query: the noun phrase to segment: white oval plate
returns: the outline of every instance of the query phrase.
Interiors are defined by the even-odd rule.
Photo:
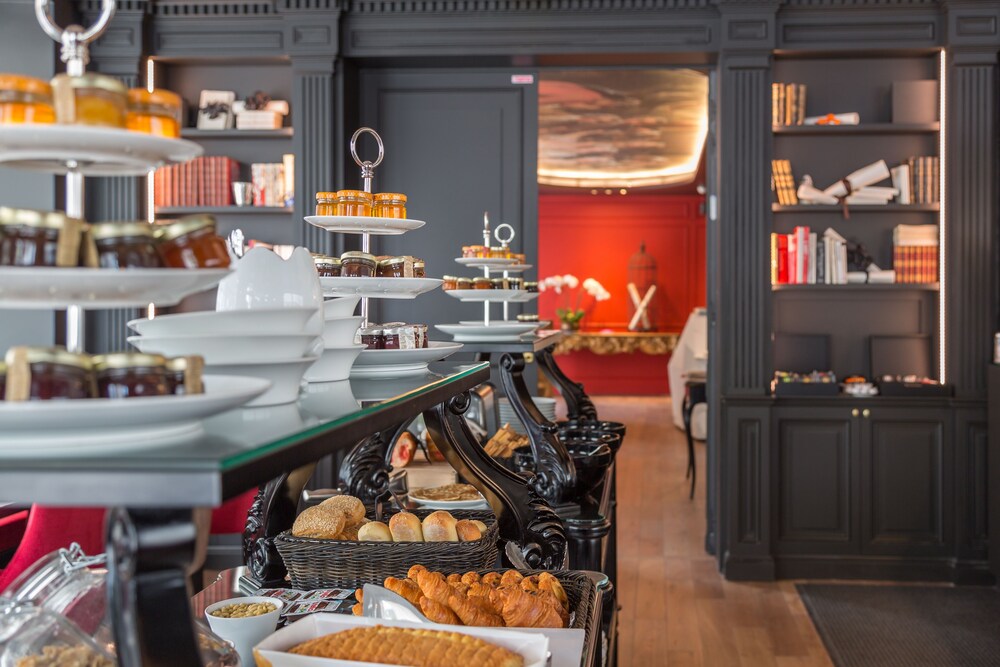
[[[317,382],[334,382],[348,379],[350,375],[352,366],[359,355],[364,349],[364,345],[348,345],[338,348],[331,348],[325,349],[317,360],[305,373],[305,381],[310,383]]]
[[[195,355],[201,355],[207,364],[236,364],[255,361],[260,362],[301,357],[310,352],[317,337],[309,334],[287,335],[261,335],[243,334],[215,336],[204,335],[176,336],[129,336],[127,341],[142,352],[146,353],[161,354],[168,357]]]
[[[423,500],[418,498],[410,497],[411,500],[422,508],[441,510],[473,510],[480,509],[489,510],[490,506],[486,499],[458,501],[435,501]]]
[[[500,324],[487,326],[480,323],[475,325],[453,324],[434,325],[438,330],[453,336],[456,342],[505,342],[518,341],[522,335],[535,330],[535,323]]]
[[[216,373],[241,376],[243,378],[262,378],[271,382],[271,386],[267,391],[248,403],[246,407],[251,407],[280,405],[297,401],[304,373],[316,361],[317,357],[300,358],[276,361],[233,364],[206,365],[206,370]]]
[[[513,266],[517,265],[517,260],[510,258],[471,258],[461,257],[454,260],[464,266],[472,268],[494,268],[501,269],[505,267]]]
[[[522,291],[520,294],[510,299],[511,302],[518,303],[530,302],[538,298],[540,293],[538,292],[530,292]]]
[[[512,265],[494,266],[488,267],[491,273],[500,273],[504,272],[513,273],[519,273],[534,267],[530,264],[510,264]]]
[[[70,161],[77,163],[77,170],[88,176],[144,176],[151,170],[164,164],[185,162],[201,155],[204,150],[198,143],[182,139],[170,139],[122,129],[73,125],[44,124],[0,125],[0,162],[12,167],[58,174],[68,173]]]
[[[520,327],[529,325],[536,329],[541,328],[542,322],[525,322],[502,320],[491,320],[488,325],[481,320],[474,320],[470,321],[460,321],[459,324],[466,327],[485,327],[491,329],[503,328],[513,326]]]
[[[212,288],[231,273],[230,269],[189,269],[167,268],[143,269],[120,269],[28,267],[2,266],[0,270],[0,303],[7,307],[38,309],[63,308],[76,305],[92,309],[131,307],[144,307],[151,303],[166,306],[175,304],[185,297]]]
[[[332,232],[383,235],[397,235],[422,227],[427,223],[423,221],[412,219],[388,218],[369,216],[314,216],[305,216],[305,222]]]
[[[428,341],[428,348],[422,348],[398,350],[394,349],[385,350],[371,349],[363,350],[355,362],[355,369],[361,366],[379,366],[416,363],[423,362],[424,364],[443,359],[459,351],[463,346],[458,343],[435,341]]]
[[[527,294],[523,290],[503,289],[467,289],[454,289],[452,290],[444,290],[444,293],[454,298],[459,299],[464,302],[491,302],[514,301],[523,294]]]
[[[271,384],[265,380],[209,374],[204,377],[205,393],[196,395],[142,397],[123,399],[88,399],[53,401],[0,402],[0,457],[7,455],[39,456],[104,454],[116,451],[146,449],[174,441],[179,437],[187,438],[201,432],[200,420],[235,408],[266,392]]]
[[[161,315],[157,315],[154,319],[141,318],[130,321],[127,325],[142,336],[210,335],[243,335],[250,331],[256,335],[286,335],[302,333],[308,320],[316,313],[314,308],[276,308],[270,309],[235,311],[206,311]]]
[[[426,278],[386,278],[364,277],[320,277],[320,282],[323,289],[324,296],[357,296],[379,298],[412,299],[419,295],[436,289],[444,282],[440,279]]]

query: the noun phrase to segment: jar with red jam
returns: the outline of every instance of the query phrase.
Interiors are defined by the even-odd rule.
[[[360,335],[361,343],[365,345],[367,349],[385,349],[385,340],[384,331],[382,327],[378,325],[371,325],[360,329]]]
[[[377,273],[377,277],[389,277],[396,278],[413,277],[413,262],[411,257],[400,256],[389,257],[378,262]]]
[[[458,277],[456,281],[456,289],[461,290],[466,290],[473,289],[473,279],[466,277]]]
[[[103,268],[117,269],[132,268],[156,268],[164,265],[156,246],[153,226],[146,222],[114,222],[94,224],[90,226],[90,234],[96,246],[99,266]]]
[[[519,277],[510,277],[506,279],[508,283],[508,288],[514,290],[523,290],[523,279]]]
[[[485,277],[477,277],[472,279],[472,289],[481,290],[487,290],[492,289],[492,285],[490,279]]]
[[[94,356],[93,361],[94,372],[99,398],[130,398],[148,396],[163,396],[171,393],[166,368],[166,359],[159,355],[126,352]]]
[[[230,258],[226,242],[216,234],[216,219],[210,215],[194,215],[185,217],[164,225],[156,232],[159,242],[158,249],[165,266],[173,268],[223,268],[229,266]]]
[[[413,325],[402,325],[387,327],[384,329],[385,341],[385,349],[394,349],[407,350],[416,348],[416,335]]]
[[[413,277],[418,278],[422,278],[426,277],[425,262],[423,259],[414,258],[413,263]]]
[[[336,215],[341,216],[351,216],[370,217],[372,214],[373,202],[372,194],[364,191],[352,190],[341,190],[336,193],[337,200]]]
[[[341,276],[346,277],[374,277],[376,274],[377,261],[374,255],[360,251],[349,251],[342,254],[340,258],[341,264]]]
[[[0,207],[0,266],[76,267],[79,263],[79,252],[84,225],[83,221],[68,217],[65,213]]]
[[[318,275],[321,277],[337,277],[341,276],[341,259],[322,255],[314,255],[313,258],[314,265]]]
[[[458,289],[457,284],[458,278],[454,276],[445,275],[443,277],[442,290],[447,291],[451,290]]]
[[[405,194],[397,193],[379,193],[374,195],[373,200],[374,208],[373,215],[377,217],[404,219],[406,218],[406,206],[407,198]]]
[[[416,342],[416,347],[421,348],[428,348],[428,325],[424,324],[415,324],[410,326],[412,326],[414,330]]]
[[[523,289],[530,293],[536,293],[539,291],[538,282],[528,281],[523,281]]]
[[[204,393],[202,378],[202,374],[204,366],[204,361],[202,357],[197,355],[166,359],[165,368],[168,394],[177,395],[190,395]]]
[[[492,289],[496,289],[503,290],[509,289],[509,283],[507,278],[500,277],[498,278],[494,278],[490,280],[490,284]]]
[[[87,355],[68,352],[65,348],[56,347],[46,348],[18,346],[9,349],[5,358],[7,373],[4,395],[7,401],[88,399],[96,396],[91,358]]]

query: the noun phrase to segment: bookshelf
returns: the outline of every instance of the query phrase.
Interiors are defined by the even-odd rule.
[[[159,207],[155,209],[156,216],[175,216],[199,214],[226,215],[290,215],[293,211],[293,207],[282,207],[248,206],[244,207],[234,206],[224,207]]]
[[[872,213],[904,213],[908,212],[935,213],[940,212],[940,204],[936,203],[916,204],[890,204],[883,205],[848,205],[849,212]],[[772,203],[771,210],[775,213],[831,213],[841,216],[842,210],[841,206],[831,205],[810,204],[788,205],[783,205]]]
[[[846,284],[780,284],[771,286],[772,292],[800,291],[837,293],[844,292],[887,291],[902,291],[906,290],[915,291],[937,292],[940,288],[940,283],[850,283]]]
[[[250,139],[291,139],[294,135],[294,130],[291,126],[272,130],[246,130],[242,129],[220,130],[202,130],[192,127],[182,128],[181,137],[198,141],[213,140],[237,139],[241,140]]]
[[[934,134],[940,131],[940,122],[915,124],[897,123],[882,123],[874,122],[855,125],[812,125],[772,126],[772,133],[776,135],[798,136],[837,137],[860,135],[929,134]]]

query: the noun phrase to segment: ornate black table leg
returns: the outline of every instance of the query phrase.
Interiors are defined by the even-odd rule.
[[[339,473],[341,491],[360,499],[368,505],[387,499],[389,495],[390,474],[392,470],[390,463],[392,452],[392,446],[401,435],[412,420],[407,420],[391,430],[376,433],[358,443],[345,458]]]
[[[191,592],[187,583],[187,568],[195,560],[197,530],[193,517],[193,510],[160,510],[115,508],[108,512],[107,526],[108,598],[120,667],[165,667],[202,665],[190,605]]]
[[[561,395],[567,404],[567,416],[569,420],[577,419],[597,421],[597,412],[593,403],[584,390],[583,384],[572,381],[562,370],[556,362],[551,348],[546,348],[536,353],[536,359],[538,364],[552,382],[558,386]]]
[[[313,463],[283,474],[260,487],[248,514],[243,536],[243,559],[248,568],[248,575],[261,587],[281,587],[286,585],[285,578],[287,571],[272,539],[293,525],[302,491],[312,475],[317,464]]]
[[[497,516],[501,540],[515,545],[528,568],[562,569],[566,561],[566,540],[562,523],[548,504],[523,477],[514,474],[494,461],[476,440],[463,417],[471,402],[469,394],[463,393],[423,414],[429,433],[452,467],[481,492]]]
[[[572,458],[558,437],[556,425],[545,418],[534,404],[523,378],[524,355],[504,353],[499,362],[501,382],[513,410],[523,424],[529,439],[537,473],[532,482],[537,493],[553,505],[575,500],[576,472]]]

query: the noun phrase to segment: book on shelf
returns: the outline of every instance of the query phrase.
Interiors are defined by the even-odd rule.
[[[253,163],[251,167],[251,179],[253,187],[254,206],[263,207],[281,207],[286,205],[284,163]]]
[[[777,196],[779,204],[784,205],[795,205],[799,203],[797,193],[796,195],[795,180],[791,168],[790,160],[784,159],[779,159],[777,160],[772,160],[772,188],[775,192]]]
[[[937,225],[901,225],[896,226],[893,231],[893,265],[896,275],[896,282],[914,284],[924,284],[938,282],[939,241]]]
[[[772,125],[777,126],[802,125],[805,120],[806,98],[806,85],[799,84],[772,83]]]
[[[239,178],[239,163],[231,158],[222,156],[203,156],[182,164],[161,167],[154,172],[154,206],[158,208],[181,207],[225,207],[232,204],[232,191],[231,184]]]
[[[911,185],[910,166],[907,162],[890,169],[893,186],[900,192],[895,199],[897,203],[903,205],[908,205],[913,203],[911,195]]]
[[[911,203],[922,204],[929,204],[938,203],[940,194],[939,183],[939,160],[937,156],[917,156],[908,158],[906,165],[909,171],[910,183]]]

